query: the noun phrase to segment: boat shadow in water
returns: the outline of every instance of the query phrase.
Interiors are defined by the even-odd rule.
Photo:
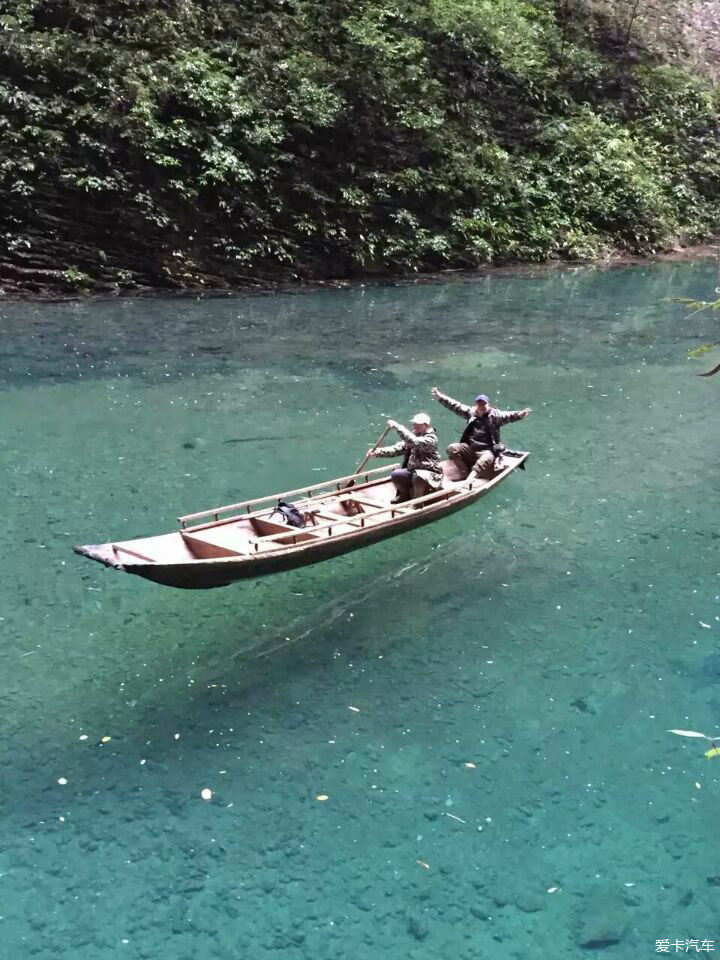
[[[337,697],[338,668],[350,704],[356,695],[356,679],[344,671],[351,663],[359,672],[385,658],[392,665],[384,677],[390,685],[406,675],[406,665],[443,652],[433,643],[427,648],[428,623],[449,616],[447,630],[459,629],[458,621],[475,618],[473,611],[457,608],[457,596],[467,596],[470,582],[474,602],[483,612],[483,634],[469,640],[470,649],[488,642],[486,634],[494,633],[493,613],[487,600],[507,575],[508,563],[481,576],[476,563],[468,560],[477,543],[464,537],[418,545],[414,560],[401,547],[385,560],[383,572],[369,580],[356,569],[359,565],[346,557],[342,591],[310,605],[280,626],[269,622],[262,634],[243,627],[225,625],[198,651],[189,695],[171,685],[154,683],[141,694],[135,706],[148,721],[166,726],[191,720],[199,726],[222,723],[221,716],[234,717],[235,733],[243,739],[243,717],[269,713],[281,725],[291,713],[296,727],[303,715],[311,722],[326,694],[313,695],[313,704],[307,704],[307,690],[332,690],[327,699]],[[275,590],[265,593],[266,602],[279,596],[281,581],[274,581]],[[297,572],[287,587],[302,587]],[[309,570],[304,576],[307,583],[314,574]]]
[[[78,747],[77,737],[46,740],[27,731],[23,735],[29,761],[38,772],[50,765],[77,784],[122,782],[142,759],[179,771],[188,750],[197,764],[215,742],[231,739],[233,756],[253,761],[259,739],[305,730],[314,738],[329,725],[344,726],[349,709],[359,703],[366,722],[381,723],[397,690],[408,684],[415,673],[423,676],[416,694],[423,701],[422,685],[432,683],[426,665],[431,662],[446,670],[444,646],[436,644],[438,624],[453,611],[453,594],[467,596],[469,580],[476,603],[482,606],[508,570],[488,571],[487,581],[478,581],[477,540],[464,533],[439,542],[426,527],[403,542],[384,545],[381,559],[374,550],[342,559],[332,577],[311,568],[268,581],[257,581],[250,618],[229,623],[230,604],[224,599],[204,622],[198,594],[157,594],[149,584],[147,597],[188,597],[177,616],[188,629],[183,641],[169,651],[162,645],[164,603],[150,604],[142,617],[158,624],[151,646],[126,648],[122,669],[110,680],[106,666],[103,676],[83,675],[67,694],[66,707],[75,720],[75,733],[90,731],[87,749]],[[31,803],[39,818],[48,814],[41,794]],[[287,618],[288,603],[307,601],[294,617]],[[381,562],[384,570],[369,580],[367,572]],[[491,635],[493,629],[492,611],[483,623]],[[16,799],[27,813],[28,795]],[[113,631],[109,631],[102,643],[113,644]],[[472,619],[473,611],[462,611],[462,616]],[[447,628],[460,629],[451,619]],[[454,674],[458,664],[447,665]],[[102,744],[103,734],[113,739]]]

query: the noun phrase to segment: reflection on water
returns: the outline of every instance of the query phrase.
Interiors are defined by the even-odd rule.
[[[712,843],[720,784],[702,749],[665,733],[670,726],[717,731],[720,615],[715,499],[719,490],[712,382],[695,379],[684,348],[707,339],[711,320],[700,315],[685,326],[663,296],[699,296],[717,283],[712,262],[483,279],[476,282],[288,296],[2,307],[2,459],[10,505],[2,535],[4,668],[0,686],[5,837],[0,852],[2,934],[12,957],[113,958],[360,958],[378,951],[391,958],[576,957],[593,947],[623,958],[654,953],[656,939],[720,938],[712,924],[717,872]],[[352,470],[389,415],[406,418],[419,407],[431,409],[443,441],[455,439],[461,421],[432,404],[428,390],[436,383],[461,398],[486,390],[503,406],[533,406],[532,419],[506,430],[506,440],[534,451],[526,473],[513,475],[491,498],[438,524],[319,566],[211,592],[176,592],[104,570],[71,554],[71,544],[161,532],[183,513]]]

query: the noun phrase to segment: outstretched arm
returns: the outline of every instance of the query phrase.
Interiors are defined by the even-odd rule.
[[[433,387],[431,392],[433,397],[444,406],[456,414],[466,419],[472,415],[472,408],[453,399],[447,395],[442,393],[437,387]]]
[[[388,457],[386,458],[396,457],[403,453],[404,449],[404,442],[399,441],[391,446],[376,448],[369,451],[369,454],[374,457]]]
[[[530,414],[531,410],[530,408],[523,408],[525,409],[514,411],[506,411],[494,410],[497,426],[503,426],[506,424],[516,422],[525,418]]]

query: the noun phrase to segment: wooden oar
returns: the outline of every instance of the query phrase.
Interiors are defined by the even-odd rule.
[[[390,431],[392,427],[386,426],[386,427],[372,448],[373,450],[380,446],[387,435]],[[360,474],[370,458],[371,454],[368,452],[357,468],[353,476]],[[350,489],[355,483],[355,479],[350,479],[349,481],[343,489]]]

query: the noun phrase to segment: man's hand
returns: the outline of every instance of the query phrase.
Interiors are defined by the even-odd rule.
[[[431,390],[431,394],[434,398],[438,397],[440,393],[439,389],[435,386],[433,386]]]
[[[521,412],[521,414],[523,419],[527,417],[532,411],[532,409],[530,408],[524,408]]]
[[[390,429],[397,429],[398,424],[392,419],[388,419],[387,422],[387,427]]]
[[[367,452],[367,458],[371,458],[375,456],[376,452],[376,448],[370,448]]]

